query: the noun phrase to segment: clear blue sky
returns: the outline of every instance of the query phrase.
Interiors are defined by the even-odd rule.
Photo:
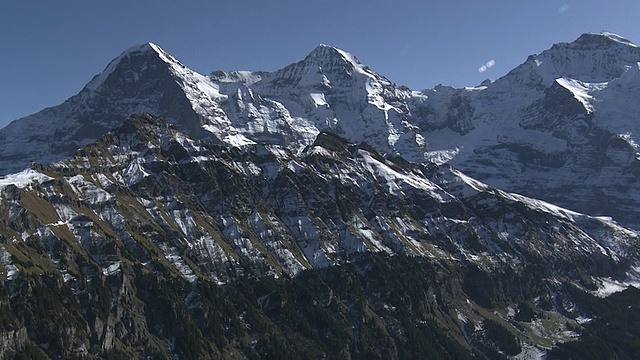
[[[448,1],[404,0],[330,0],[316,1],[294,0],[236,0],[230,1],[162,0],[58,1],[10,0],[0,4],[0,128],[15,119],[60,103],[77,92],[113,58],[129,47],[149,41],[156,43],[194,70],[206,75],[214,70],[275,70],[302,59],[319,43],[330,44],[352,53],[364,63],[397,83],[416,89],[430,88],[439,83],[455,86],[473,86],[488,78],[498,78],[525,60],[528,55],[542,52],[554,43],[572,41],[585,32],[612,31],[640,44],[640,0],[452,0]],[[479,68],[491,61],[496,64],[480,74]]]

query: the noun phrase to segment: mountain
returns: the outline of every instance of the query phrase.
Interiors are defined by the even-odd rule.
[[[77,147],[88,143],[121,123],[130,113],[149,112],[163,117],[191,135],[211,138],[234,147],[264,142],[276,143],[298,153],[310,145],[321,131],[331,131],[355,143],[365,141],[383,153],[400,155],[410,161],[448,163],[495,187],[541,199],[584,213],[611,217],[628,226],[636,227],[640,202],[636,117],[640,114],[635,98],[638,90],[640,51],[633,43],[617,35],[604,32],[583,35],[573,42],[557,44],[538,55],[533,55],[502,78],[471,88],[455,88],[443,86],[417,91],[396,84],[359,62],[355,56],[331,46],[320,45],[301,61],[274,72],[217,71],[205,76],[192,71],[156,45],[150,43],[129,49],[114,60],[78,94],[60,105],[16,121],[0,131],[0,168],[3,174],[18,172],[34,162],[56,161],[71,156]]]
[[[636,119],[640,113],[635,98],[638,94],[640,49],[616,34],[584,34],[573,43],[556,45],[538,55],[532,55],[524,63],[494,82],[470,89],[438,88],[424,92],[430,97],[423,106],[427,121],[419,125],[431,151],[440,151],[448,155],[443,160],[462,169],[470,175],[497,187],[542,199],[589,214],[611,216],[625,224],[637,227],[639,158],[637,145],[638,127]]]
[[[505,358],[633,358],[640,350],[640,314],[633,304],[640,300],[639,282],[640,239],[636,221],[638,209],[636,116],[640,49],[615,33],[585,34],[572,43],[558,44],[526,61],[500,79],[461,89],[443,86],[417,91],[398,85],[364,65],[353,54],[322,44],[301,61],[273,72],[217,71],[205,76],[191,70],[153,43],[143,44],[123,52],[75,96],[60,105],[15,121],[0,131],[0,275],[0,358],[382,358],[500,359]]]
[[[299,155],[274,143],[235,148],[190,136],[159,118],[144,114],[131,116],[123,125],[80,149],[73,158],[27,170],[2,183],[0,230],[3,279],[0,283],[0,302],[5,326],[0,335],[3,352],[65,358],[73,356],[162,358],[273,357],[403,358],[429,355],[441,358],[478,358],[533,353],[576,335],[594,314],[593,305],[603,302],[594,296],[636,278],[640,234],[609,221],[565,210],[544,202],[492,188],[447,165],[413,163],[396,156],[383,156],[367,143],[353,144],[334,134],[322,131]],[[624,293],[636,296],[632,287]]]
[[[278,142],[295,150],[300,150],[312,143],[319,131],[331,131],[354,141],[366,141],[376,148],[387,153],[401,152],[409,158],[424,159],[417,129],[412,124],[406,102],[413,94],[408,88],[398,87],[389,80],[360,63],[355,56],[331,46],[320,45],[303,60],[272,73],[260,73],[249,76],[250,82],[234,73],[214,72],[210,78],[220,86],[220,91],[228,96],[228,102],[221,104],[231,121],[243,134],[257,141],[273,141],[273,137],[284,137]]]
[[[146,44],[128,50],[115,59],[77,95],[60,105],[16,121],[0,131],[0,161],[5,174],[21,170],[34,161],[44,162],[60,160],[71,155],[76,148],[93,140],[110,129],[118,126],[131,113],[148,112],[160,115],[185,131],[198,137],[207,135],[231,146],[240,146],[265,141],[274,142],[298,151],[311,144],[320,131],[328,130],[356,137],[354,141],[368,139],[374,145],[381,145],[382,150],[391,151],[404,132],[414,129],[399,116],[400,110],[393,108],[411,91],[405,88],[399,90],[387,79],[369,69],[348,53],[326,45],[317,46],[303,61],[272,73],[215,72],[208,78],[187,68],[155,44]],[[379,130],[387,134],[381,141]],[[328,101],[335,104],[336,109],[330,108]],[[370,129],[362,135],[362,127]]]
[[[48,162],[57,161],[70,156],[81,146],[93,141],[106,132],[121,125],[130,113],[149,112],[160,114],[168,120],[180,124],[181,128],[199,136],[207,136],[202,126],[213,124],[221,131],[229,126],[224,120],[224,116],[217,108],[217,102],[221,96],[207,78],[189,69],[155,44],[147,43],[127,50],[111,62],[102,73],[94,77],[79,93],[58,106],[47,108],[33,115],[14,121],[0,131],[0,164],[3,174],[20,171],[34,162]],[[208,122],[204,123],[205,114]]]

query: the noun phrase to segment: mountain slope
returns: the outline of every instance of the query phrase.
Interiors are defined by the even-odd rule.
[[[261,141],[273,141],[272,137],[284,137],[278,142],[295,150],[310,144],[320,131],[332,131],[353,141],[366,141],[379,150],[389,153],[401,151],[409,157],[423,159],[421,144],[407,109],[406,102],[412,95],[411,89],[398,87],[383,76],[363,65],[351,54],[327,45],[319,45],[303,60],[272,73],[258,73],[250,81],[220,72],[214,72],[210,78],[220,86],[221,92],[229,96],[229,102],[224,108],[238,128],[249,137]]]
[[[421,165],[397,157],[385,158],[366,143],[354,144],[326,131],[299,155],[274,144],[257,145],[238,149],[191,138],[167,123],[148,115],[138,115],[79,151],[73,159],[37,167],[14,185],[2,185],[0,235],[3,255],[3,303],[10,323],[2,338],[20,334],[17,349],[37,348],[53,357],[95,353],[196,357],[206,354],[247,354],[263,349],[301,355],[307,352],[366,358],[370,355],[391,358],[414,356],[419,349],[400,349],[407,340],[403,333],[446,347],[429,350],[455,358],[474,357],[472,348],[482,346],[481,354],[503,351],[508,345],[491,345],[498,335],[475,334],[472,324],[497,322],[497,328],[520,324],[516,336],[533,345],[561,341],[563,324],[583,314],[567,288],[597,289],[614,281],[624,281],[639,259],[638,234],[605,219],[593,218],[488,187],[447,166]],[[537,336],[531,319],[489,315],[508,306],[531,307],[554,318],[556,329]],[[405,280],[414,282],[425,290],[418,295],[410,295]],[[57,324],[40,311],[64,315],[70,321]],[[46,304],[33,303],[52,290],[59,295]],[[54,342],[46,333],[69,334]],[[382,346],[371,343],[383,333]],[[544,306],[533,300],[538,297],[548,299]],[[318,331],[330,338],[320,341]]]
[[[34,162],[52,162],[71,156],[77,148],[94,140],[111,129],[120,126],[129,114],[146,111],[156,113],[175,123],[182,129],[198,136],[207,136],[207,132],[203,130],[203,125],[215,125],[219,132],[225,133],[229,127],[224,116],[216,106],[220,96],[215,88],[205,77],[190,70],[155,44],[147,43],[127,50],[110,62],[104,71],[95,77],[76,95],[59,105],[15,121],[0,130],[0,166],[3,174],[20,171]]]
[[[430,150],[447,154],[446,160],[473,176],[494,186],[545,200],[586,213],[611,216],[625,224],[636,226],[639,206],[638,181],[637,118],[639,114],[635,99],[638,93],[640,49],[616,34],[584,34],[573,43],[556,45],[540,54],[531,56],[521,65],[502,78],[475,89],[435,89],[424,92],[430,97],[422,106],[425,113],[432,113],[420,127],[428,131],[422,133]],[[452,111],[457,114],[452,126],[442,122]],[[449,100],[451,106],[443,107]]]

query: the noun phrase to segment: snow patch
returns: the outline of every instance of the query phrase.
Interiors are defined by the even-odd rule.
[[[594,319],[585,317],[582,316],[580,316],[575,319],[578,324],[585,324],[590,322]]]
[[[19,273],[18,269],[12,262],[11,256],[4,246],[0,245],[0,263],[4,268],[6,272],[6,279],[10,281],[14,280],[18,277]]]
[[[241,134],[233,134],[231,135],[227,135],[223,140],[224,142],[233,147],[242,147],[250,145],[255,145],[256,143],[245,136]]]
[[[92,204],[96,205],[99,204],[103,204],[109,201],[113,198],[112,195],[88,181],[81,175],[77,175],[67,179],[69,184],[75,193],[82,199],[83,198]]]
[[[24,188],[34,183],[41,184],[47,181],[53,180],[53,178],[43,174],[31,169],[26,169],[26,170],[13,174],[9,174],[1,178],[0,179],[0,190],[2,190],[6,187],[10,185],[14,185],[20,188]]]
[[[413,188],[425,191],[441,202],[446,201],[442,196],[443,191],[438,186],[427,180],[421,177],[410,174],[404,174],[394,170],[389,166],[375,159],[366,151],[360,150],[361,155],[368,167],[369,172],[385,180],[390,194],[403,194],[405,189],[402,185],[405,184]]]
[[[141,158],[137,158],[132,162],[129,165],[123,172],[124,181],[126,185],[130,186],[139,182],[146,177],[151,175],[144,169],[143,165],[145,161]]]
[[[584,82],[569,78],[564,77],[562,78],[556,79],[556,83],[568,90],[569,90],[578,101],[583,104],[584,107],[588,113],[594,113],[593,98],[590,94],[593,91],[602,89],[606,87],[607,83],[590,83]]]
[[[440,165],[444,164],[450,161],[457,156],[461,149],[457,148],[452,149],[440,150],[429,151],[424,153],[424,157],[430,162]],[[418,140],[417,136],[415,140]],[[424,140],[424,137],[421,138]],[[420,145],[423,146],[425,145]]]
[[[108,276],[119,274],[120,272],[121,261],[117,261],[105,268],[102,268],[102,271],[103,275]]]
[[[481,182],[470,177],[456,169],[451,169],[451,172],[462,180],[473,189],[476,191],[481,192],[489,190],[489,186]]]
[[[175,247],[169,247],[163,244],[160,247],[162,250],[166,259],[173,264],[174,268],[179,272],[184,279],[192,283],[196,281],[197,277],[189,266],[184,260],[181,256],[178,251]]]
[[[310,93],[310,96],[316,106],[317,107],[326,106],[328,105],[325,99],[325,95],[322,93]]]
[[[634,43],[627,39],[617,34],[611,32],[605,31],[603,31],[599,34],[605,36],[610,39],[619,43],[633,47],[638,47]]]
[[[595,291],[595,295],[602,297],[607,297],[615,293],[623,291],[629,286],[633,286],[640,289],[640,266],[636,266],[631,269],[627,274],[627,278],[623,281],[616,280],[611,278],[601,278],[596,280],[600,282],[599,288]]]
[[[540,349],[525,342],[521,344],[522,350],[520,354],[517,355],[513,358],[516,360],[542,360],[546,358],[546,350]]]

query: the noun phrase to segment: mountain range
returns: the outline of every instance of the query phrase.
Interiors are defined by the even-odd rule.
[[[432,89],[417,91],[397,85],[359,62],[353,55],[330,46],[320,45],[301,61],[274,72],[216,71],[206,77],[191,70],[156,45],[149,43],[129,49],[115,59],[78,94],[62,104],[15,121],[0,131],[0,166],[3,174],[20,171],[34,162],[52,162],[68,157],[78,148],[119,125],[132,113],[148,112],[162,117],[188,133],[198,137],[206,136],[231,146],[265,142],[276,143],[297,152],[310,145],[321,131],[331,131],[353,142],[365,141],[381,152],[400,155],[409,161],[447,163],[459,168],[469,175],[498,188],[545,200],[579,212],[611,217],[627,226],[636,227],[640,202],[636,118],[640,113],[635,96],[640,85],[640,48],[614,33],[583,34],[572,43],[561,43],[528,59],[503,77],[472,88],[437,87]]]
[[[640,109],[634,100],[640,85],[640,50],[628,40],[612,33],[586,34],[533,56],[503,77],[471,88],[438,87],[419,91],[396,85],[343,50],[321,44],[301,61],[274,72],[217,71],[205,76],[191,70],[152,42],[125,50],[77,94],[62,104],[15,121],[0,131],[0,213],[1,315],[0,350],[2,354],[36,358],[423,358],[564,358],[586,354],[624,358],[639,349],[640,329],[622,323],[640,315],[632,305],[640,294],[631,284],[638,284],[640,252],[637,216],[640,209],[636,117]]]

